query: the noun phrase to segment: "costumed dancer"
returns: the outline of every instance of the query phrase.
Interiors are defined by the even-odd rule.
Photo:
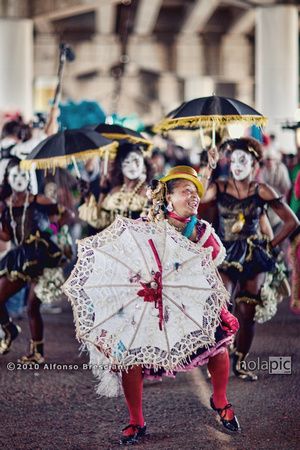
[[[12,344],[20,332],[20,328],[10,320],[5,304],[9,298],[29,283],[29,292],[27,300],[27,309],[31,338],[29,355],[23,357],[20,361],[24,363],[44,363],[43,330],[43,322],[40,312],[41,303],[35,292],[36,283],[43,274],[45,268],[56,268],[62,260],[63,253],[57,241],[57,235],[56,231],[58,218],[62,213],[52,201],[43,195],[34,195],[29,192],[29,174],[19,168],[19,160],[13,157],[7,166],[1,192],[1,222],[0,239],[4,241],[12,241],[13,247],[0,262],[0,323],[4,332],[4,337],[0,342],[0,354],[5,354],[9,352]]]
[[[220,268],[220,273],[227,289],[235,299],[235,312],[240,324],[240,328],[235,340],[235,350],[233,356],[233,371],[236,376],[247,381],[257,381],[257,375],[247,369],[245,360],[250,350],[255,331],[255,317],[260,314],[268,295],[263,289],[266,275],[274,271],[276,263],[276,250],[279,244],[293,232],[298,224],[298,220],[289,207],[273,189],[266,184],[253,182],[252,178],[256,163],[262,158],[261,145],[255,139],[247,138],[242,138],[226,141],[221,148],[231,151],[231,159],[230,168],[232,176],[226,181],[217,180],[210,185],[202,202],[217,201],[219,221],[219,235],[226,250],[226,257]],[[267,207],[271,207],[274,212],[279,216],[283,224],[272,239],[262,234],[261,230],[260,221]]]
[[[147,202],[146,192],[147,188],[147,182],[151,177],[149,164],[145,159],[139,146],[131,143],[121,141],[118,150],[116,158],[109,170],[109,176],[101,175],[100,195],[97,203],[94,196],[89,194],[88,190],[84,193],[85,199],[85,203],[79,207],[79,217],[93,227],[97,231],[102,230],[111,224],[117,215],[135,219],[139,218],[146,206]]]
[[[296,314],[300,314],[300,226],[290,237],[290,261],[292,268],[292,292],[290,306],[291,311]],[[296,200],[300,200],[300,172],[296,179],[294,186],[294,195]],[[299,217],[300,213],[298,212],[297,216]]]
[[[167,220],[179,232],[192,241],[205,248],[212,247],[212,257],[216,265],[222,262],[225,254],[224,247],[211,226],[207,222],[197,219],[197,212],[200,200],[204,191],[203,184],[198,180],[196,171],[191,166],[178,166],[171,169],[166,176],[158,181],[154,180],[148,194],[151,198],[152,204],[148,217],[150,221],[156,221]],[[226,391],[229,373],[229,355],[226,347],[232,340],[232,335],[238,330],[238,320],[224,307],[220,316],[221,324],[217,328],[215,334],[215,345],[207,349],[202,347],[190,356],[191,361],[179,370],[186,371],[207,363],[213,387],[213,394],[210,401],[212,409],[218,412],[224,427],[231,432],[240,432],[240,427],[231,404],[227,400]],[[158,370],[146,369],[136,366],[122,373],[122,383],[130,417],[130,423],[122,432],[121,444],[135,443],[147,431],[143,416],[142,405],[143,378],[161,378],[166,372],[162,369]]]

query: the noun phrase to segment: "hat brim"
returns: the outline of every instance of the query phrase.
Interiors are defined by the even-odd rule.
[[[161,178],[160,181],[162,182],[166,182],[175,179],[185,179],[192,182],[196,187],[198,192],[199,197],[202,198],[204,194],[204,189],[203,185],[200,180],[196,179],[194,176],[187,174],[182,173],[178,173],[178,174],[167,175]]]

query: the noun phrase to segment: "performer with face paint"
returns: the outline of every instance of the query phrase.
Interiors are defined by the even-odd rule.
[[[21,331],[10,319],[5,304],[7,299],[29,284],[29,292],[27,301],[29,324],[32,339],[30,343],[30,353],[21,359],[21,363],[44,363],[43,340],[43,323],[40,311],[40,300],[36,297],[34,289],[37,280],[42,275],[45,268],[53,268],[58,266],[62,256],[62,252],[51,237],[51,229],[50,222],[58,221],[59,213],[58,206],[45,196],[31,194],[29,190],[29,174],[20,169],[18,158],[12,158],[7,166],[1,191],[0,211],[1,219],[0,240],[12,241],[13,247],[0,262],[0,324],[4,332],[4,337],[0,342],[0,354],[8,353],[13,342]]]
[[[116,158],[113,164],[109,169],[109,173],[108,177],[102,176],[101,193],[98,201],[97,212],[93,217],[88,210],[87,202],[92,202],[91,208],[95,208],[95,200],[90,197],[83,206],[79,208],[79,217],[87,222],[97,230],[102,230],[111,224],[117,215],[135,219],[139,218],[147,203],[146,191],[147,183],[151,177],[149,165],[145,160],[140,147],[126,142],[120,143]]]
[[[235,375],[244,380],[249,381],[257,381],[257,375],[246,369],[245,359],[249,353],[254,336],[256,307],[262,305],[262,288],[265,280],[266,274],[274,270],[276,261],[274,254],[274,249],[297,228],[298,220],[286,203],[277,194],[268,184],[257,183],[252,179],[255,166],[262,156],[262,149],[258,141],[250,138],[240,138],[227,141],[221,146],[221,150],[227,150],[231,152],[230,168],[232,176],[226,181],[218,180],[210,185],[202,202],[217,201],[219,224],[218,234],[226,250],[226,257],[219,269],[223,280],[230,293],[235,296],[235,312],[240,324],[240,328],[235,340],[235,349],[233,357],[233,370]],[[263,228],[261,223],[266,207],[271,207],[274,211],[283,221],[283,226],[271,239],[263,233]]]

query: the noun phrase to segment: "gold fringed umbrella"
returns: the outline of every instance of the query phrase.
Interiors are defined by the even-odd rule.
[[[94,156],[98,156],[106,158],[114,159],[118,148],[118,143],[110,140],[102,136],[94,130],[84,129],[74,129],[61,131],[47,138],[38,144],[27,157],[25,160],[21,161],[21,169],[28,170],[33,167],[37,169],[53,169],[57,167],[64,167],[71,163],[76,164],[76,160],[84,161]]]
[[[95,129],[96,131],[106,138],[119,141],[122,140],[126,141],[130,143],[138,145],[142,147],[146,156],[149,155],[153,147],[153,143],[145,138],[139,133],[135,131],[117,124],[107,124],[103,123],[98,125]]]
[[[263,126],[267,123],[267,118],[263,116],[253,108],[238,100],[229,98],[221,97],[213,95],[213,96],[194,99],[184,103],[170,113],[156,125],[153,127],[153,131],[157,133],[180,129],[186,129],[193,130],[203,128],[216,130],[216,128],[227,126],[227,125],[242,122],[251,125]]]

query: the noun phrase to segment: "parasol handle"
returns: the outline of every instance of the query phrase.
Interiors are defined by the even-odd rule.
[[[212,147],[213,149],[216,145],[216,125],[214,121],[213,120],[212,127]]]
[[[106,149],[104,155],[104,162],[103,173],[106,178],[108,171],[108,165],[109,155],[109,151],[110,150]]]
[[[204,132],[202,127],[201,126],[199,130],[200,136],[200,141],[202,149],[203,150],[205,150],[205,145]]]
[[[75,170],[76,176],[79,179],[81,179],[81,175],[75,158],[72,154],[72,162]]]

